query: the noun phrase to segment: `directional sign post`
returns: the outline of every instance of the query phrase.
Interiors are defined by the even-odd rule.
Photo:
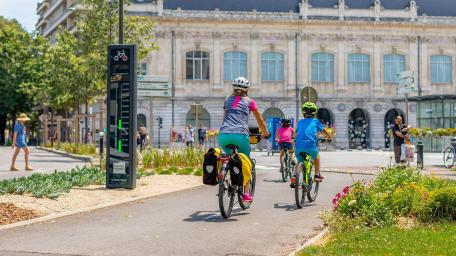
[[[138,96],[153,97],[169,97],[168,76],[148,75],[141,75],[137,77],[138,83]]]
[[[137,99],[136,90],[136,79],[137,49],[136,45],[110,45],[108,49],[108,68],[107,87],[108,91],[107,106],[107,131],[106,135],[107,143],[106,152],[107,156],[106,161],[106,188],[126,188],[133,189],[136,185],[136,106]]]
[[[415,82],[414,71],[408,70],[410,71],[405,71],[397,75],[398,79],[396,90],[397,95],[404,94],[405,94],[406,112],[406,120],[404,120],[406,124],[408,123],[408,119],[409,113],[408,108],[409,110],[408,101],[408,94],[416,91]]]

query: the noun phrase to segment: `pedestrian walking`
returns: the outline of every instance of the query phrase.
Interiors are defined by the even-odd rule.
[[[17,121],[14,127],[14,132],[13,136],[12,147],[14,150],[10,171],[19,171],[19,170],[15,165],[16,160],[19,153],[21,149],[24,151],[25,155],[25,163],[26,165],[25,170],[27,171],[31,171],[34,169],[30,166],[29,161],[29,159],[28,159],[30,151],[28,147],[27,148],[26,138],[25,123],[30,120],[27,116],[26,114],[20,114],[19,118],[17,118]]]
[[[405,146],[405,139],[408,138],[407,132],[410,127],[404,124],[403,125],[403,120],[401,116],[399,114],[395,119],[395,123],[392,129],[393,133],[394,141],[394,150],[395,160],[396,164],[405,163]]]
[[[141,124],[138,130],[137,137],[137,146],[139,146],[141,152],[144,148],[148,145],[149,138],[148,137],[147,130],[143,124]]]
[[[199,148],[200,150],[204,150],[204,147],[207,140],[207,131],[205,127],[202,127],[204,126],[200,124],[198,131],[198,138]]]
[[[194,131],[192,127],[192,125],[188,125],[185,131],[185,138],[186,146],[189,147],[193,147],[194,137]]]

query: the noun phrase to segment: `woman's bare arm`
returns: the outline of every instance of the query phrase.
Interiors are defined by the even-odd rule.
[[[259,127],[262,132],[262,136],[264,137],[268,137],[269,135],[268,131],[266,127],[266,125],[258,110],[254,110],[253,113],[258,123]]]

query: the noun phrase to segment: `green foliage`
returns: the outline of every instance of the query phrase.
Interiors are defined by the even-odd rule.
[[[385,169],[372,182],[368,183],[360,181],[355,183],[349,187],[345,187],[343,193],[339,193],[333,198],[334,212],[324,215],[324,220],[334,229],[338,231],[356,228],[366,228],[390,226],[396,223],[397,219],[401,217],[418,219],[424,222],[446,219],[456,219],[456,181],[447,180],[423,175],[416,169],[399,167],[395,168]]]
[[[438,189],[430,193],[429,197],[425,204],[424,210],[421,217],[422,220],[442,220],[440,219],[449,220],[456,220],[456,187],[447,187],[445,188]]]
[[[192,168],[188,168],[190,167],[187,168],[179,169],[177,172],[178,175],[191,175],[194,171],[194,169]]]
[[[182,167],[191,167],[195,168],[201,166],[204,155],[204,153],[196,149],[187,148],[183,150],[172,150],[166,149],[162,150],[156,149],[147,149],[140,153],[137,159],[142,159],[142,164],[141,162],[138,164],[148,168],[159,168]]]
[[[71,154],[87,156],[95,156],[96,154],[96,145],[94,144],[73,143],[58,143],[60,144],[54,143],[54,148],[65,151],[66,152]],[[51,148],[51,144],[49,142],[42,145],[43,146],[49,148]],[[104,165],[105,167],[105,162]]]
[[[196,176],[203,176],[203,170],[200,168],[198,168],[193,174]]]
[[[177,167],[173,166],[169,168],[168,167],[168,171],[172,173],[178,173],[179,169]]]
[[[442,224],[429,226],[421,226],[406,230],[393,227],[378,228],[366,230],[357,230],[346,232],[333,234],[329,237],[329,241],[322,246],[312,246],[308,247],[299,253],[299,255],[396,255],[456,255],[456,248],[454,245],[454,240],[456,236],[456,225],[453,223]]]
[[[81,169],[77,168],[67,172],[55,172],[51,174],[42,174],[36,173],[28,177],[24,177],[8,180],[0,181],[0,195],[9,194],[28,194],[40,198],[44,197],[51,198],[56,198],[63,193],[68,193],[72,187],[81,187],[96,184],[104,184],[105,180],[105,173],[95,168],[89,168],[85,167]]]

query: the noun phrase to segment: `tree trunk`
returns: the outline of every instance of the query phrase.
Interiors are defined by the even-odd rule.
[[[5,145],[6,140],[5,136],[5,132],[7,120],[7,115],[3,114],[0,114],[0,145]]]

